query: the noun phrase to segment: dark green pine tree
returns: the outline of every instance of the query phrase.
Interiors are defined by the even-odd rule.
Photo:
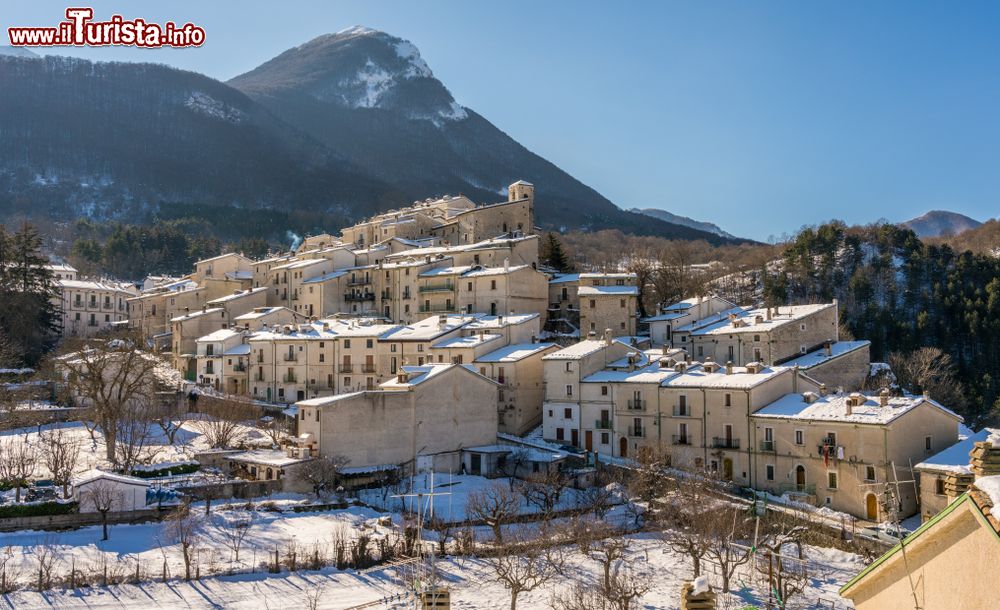
[[[15,348],[20,357],[20,364],[35,365],[58,338],[61,320],[57,300],[59,295],[48,260],[41,254],[42,238],[32,225],[24,224],[17,232],[10,234],[0,225],[0,332]]]
[[[561,272],[570,272],[574,270],[574,265],[565,251],[560,240],[556,234],[550,231],[546,236],[542,243],[541,250],[541,257],[543,264],[547,265]]]

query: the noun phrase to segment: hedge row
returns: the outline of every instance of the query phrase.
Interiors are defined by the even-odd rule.
[[[173,476],[192,473],[200,470],[200,464],[194,463],[189,464],[182,464],[155,470],[133,470],[131,475],[140,478],[154,478],[168,476]]]
[[[22,504],[0,505],[0,518],[32,517],[39,516],[47,516],[68,514],[76,512],[78,507],[78,503],[74,501],[72,502],[48,502],[33,504]]]

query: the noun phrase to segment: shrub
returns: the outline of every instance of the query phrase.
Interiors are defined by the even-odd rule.
[[[30,517],[39,516],[47,516],[68,514],[76,512],[79,504],[74,500],[73,502],[46,502],[34,504],[22,504],[0,505],[0,518]]]

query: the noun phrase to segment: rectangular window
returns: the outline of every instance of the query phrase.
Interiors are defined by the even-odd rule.
[[[573,387],[572,385],[566,385],[566,395],[568,396],[572,396],[573,392],[572,393]]]
[[[372,349],[373,347],[373,339],[367,339],[366,342],[366,348],[368,349]]]
[[[868,481],[876,481],[875,467],[870,465],[866,466],[866,470],[865,479]]]
[[[774,465],[768,463],[765,468],[766,472],[766,480],[770,481],[774,481]]]
[[[609,435],[610,434],[606,432],[602,432],[601,435],[601,444],[606,445],[608,445],[610,441]]]
[[[930,436],[925,436],[925,448],[926,452],[931,453],[932,451],[932,437]]]
[[[350,339],[345,339],[344,342],[344,348],[346,349],[350,349],[351,345],[351,343]]]
[[[564,419],[572,419],[572,409],[570,408],[565,408],[564,411]]]
[[[731,402],[731,395],[730,393],[726,393],[724,399],[724,404],[726,407],[730,407],[732,403]]]
[[[794,434],[795,440],[795,445],[804,445],[804,434],[803,430],[795,430]]]
[[[603,396],[607,396],[608,394],[608,387],[606,386],[601,386],[601,395]]]
[[[837,489],[838,485],[837,472],[828,472],[828,489]]]
[[[939,495],[945,495],[946,492],[945,487],[945,480],[940,478],[935,480],[935,493]]]
[[[557,428],[556,431],[556,439],[560,441],[564,441],[564,430],[561,428]]]

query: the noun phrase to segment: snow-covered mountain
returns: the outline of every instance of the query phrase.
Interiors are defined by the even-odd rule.
[[[196,73],[152,64],[89,61],[64,57],[0,56],[0,220],[14,216],[87,217],[97,220],[124,219],[134,221],[183,215],[211,220],[240,215],[236,210],[252,207],[304,218],[316,229],[335,231],[344,224],[428,196],[463,193],[480,203],[505,200],[507,185],[519,178],[536,184],[536,219],[542,228],[591,230],[613,228],[630,233],[725,243],[726,237],[624,210],[555,165],[530,151],[471,109],[460,106],[410,42],[373,29],[356,27],[306,41],[225,84]],[[279,222],[240,229],[284,232]]]
[[[437,78],[414,44],[384,32],[357,26],[333,34],[323,35],[279,55],[228,83],[272,111],[276,116],[321,141],[337,155],[402,192],[421,194],[464,193],[481,202],[506,197],[506,184],[519,177],[537,185],[537,218],[544,227],[589,229],[618,228],[624,231],[678,238],[724,240],[723,236],[625,211],[554,164],[531,152],[470,108],[459,105],[447,87]]]
[[[654,208],[634,208],[630,211],[642,214],[668,222],[717,235],[721,237],[738,239],[711,222],[699,221],[684,216],[678,215],[662,209]]]
[[[27,48],[7,46],[0,45],[0,56],[29,57],[34,59],[40,56]]]
[[[933,210],[919,217],[900,223],[901,225],[911,229],[920,237],[937,237],[945,235],[956,235],[970,229],[978,228],[983,223],[960,213],[940,210]]]

